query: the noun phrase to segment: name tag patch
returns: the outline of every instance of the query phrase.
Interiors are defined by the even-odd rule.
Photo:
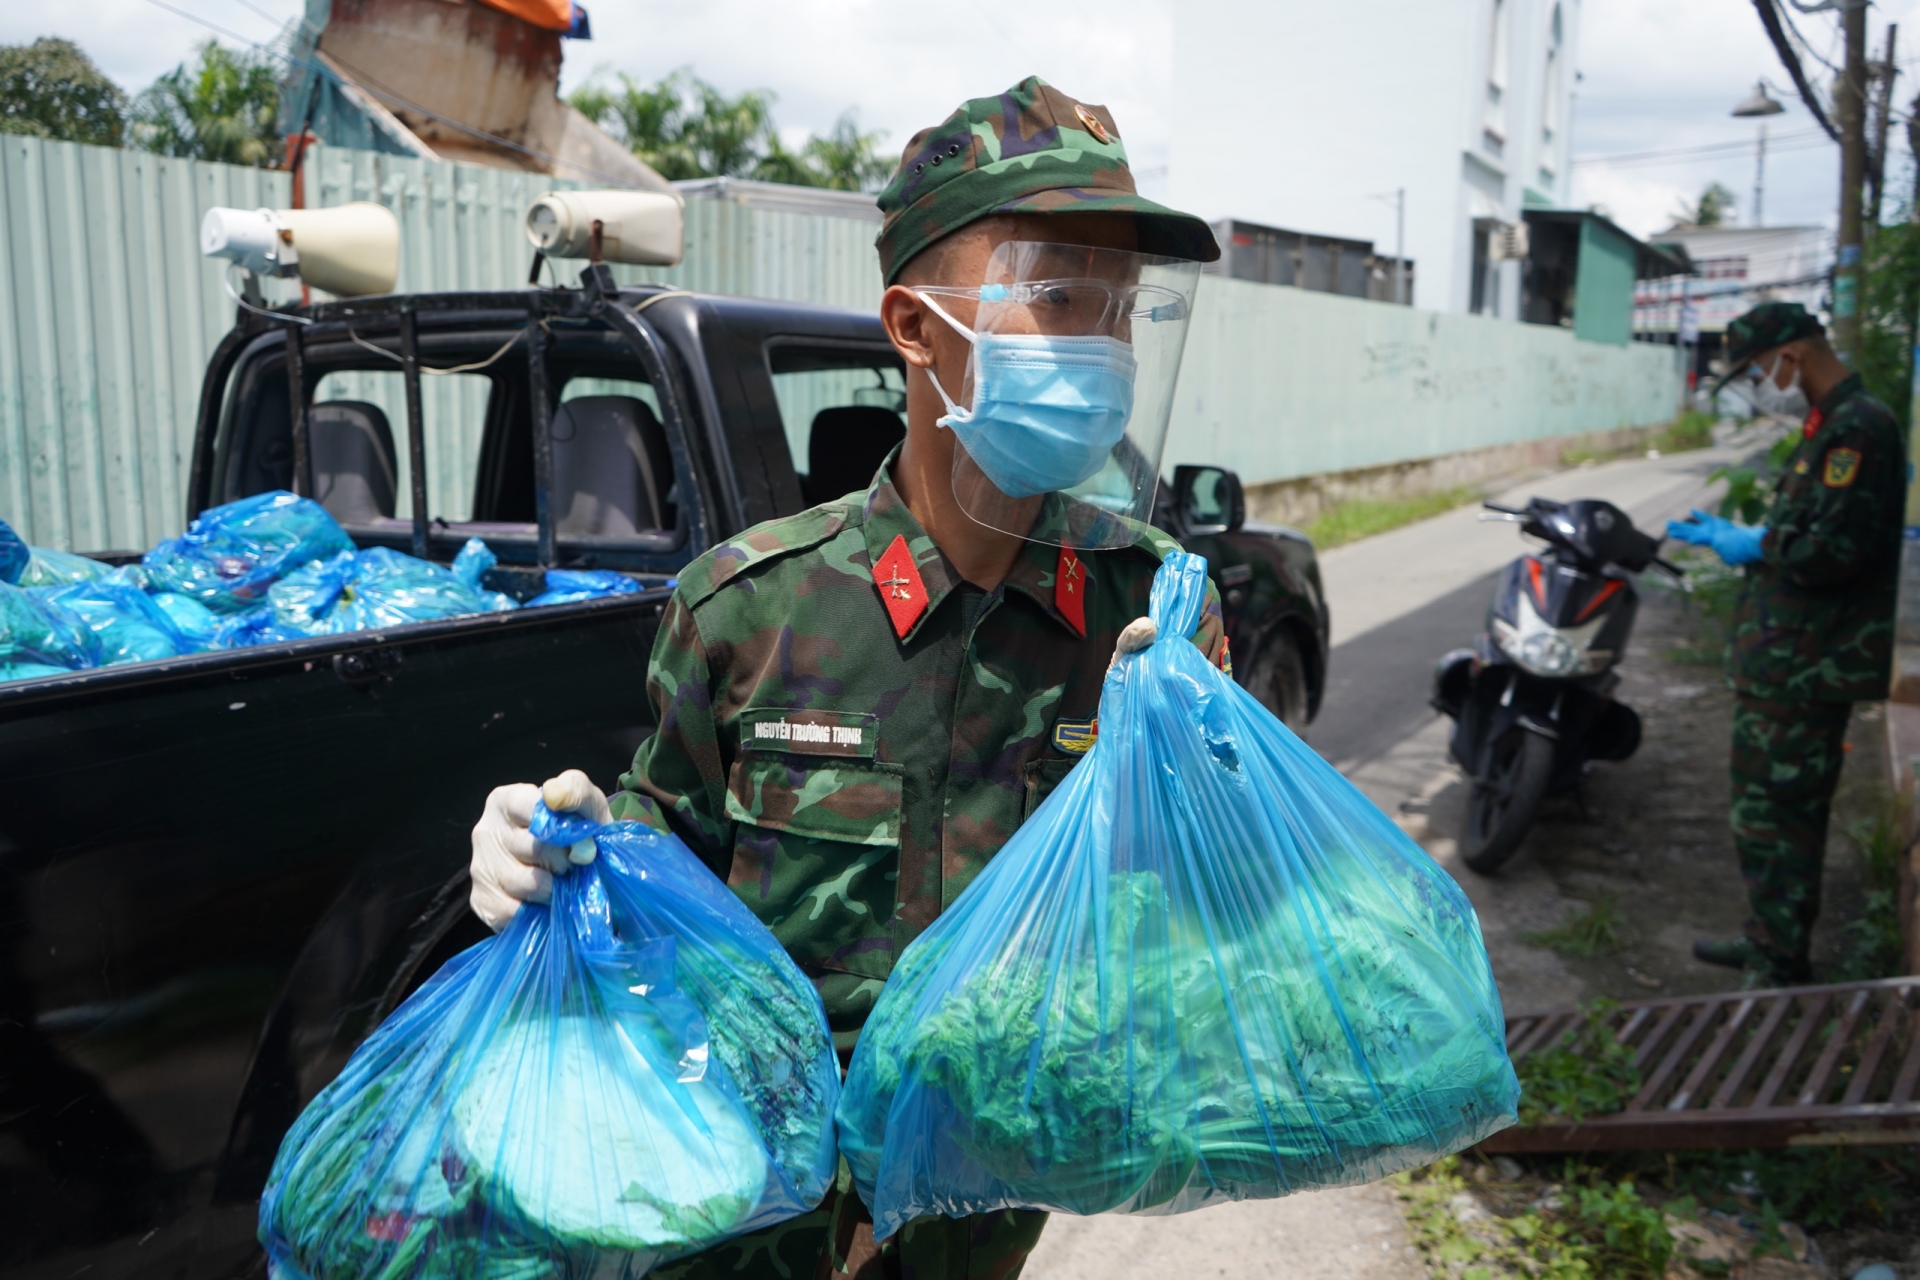
[[[740,718],[740,750],[873,759],[877,742],[877,717],[871,713],[841,712],[804,709],[760,708],[743,711]]]
[[[1064,719],[1057,721],[1052,734],[1052,744],[1064,753],[1077,756],[1086,754],[1096,744],[1098,733],[1098,721],[1095,719],[1077,721]]]

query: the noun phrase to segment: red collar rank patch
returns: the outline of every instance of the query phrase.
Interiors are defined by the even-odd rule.
[[[1824,419],[1820,409],[1814,408],[1809,413],[1803,423],[1803,438],[1810,440],[1816,435],[1823,425]]]
[[[1830,488],[1841,488],[1850,487],[1858,477],[1862,454],[1857,450],[1846,448],[1834,448],[1827,453],[1823,467],[1823,483]]]
[[[897,636],[903,639],[928,607],[928,595],[913,556],[909,550],[904,535],[897,535],[889,547],[872,568],[873,578]]]
[[[1082,638],[1086,635],[1085,611],[1088,580],[1086,562],[1070,549],[1061,547],[1056,568],[1054,602],[1056,609]]]

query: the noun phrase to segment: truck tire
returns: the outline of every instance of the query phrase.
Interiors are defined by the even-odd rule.
[[[1308,724],[1309,696],[1305,661],[1297,643],[1289,632],[1283,628],[1274,630],[1261,646],[1243,685],[1255,698],[1297,735],[1304,734]]]
[[[1541,735],[1516,727],[1495,747],[1487,778],[1474,780],[1469,803],[1469,823],[1462,857],[1470,869],[1485,875],[1493,874],[1516,851],[1532,823],[1551,776],[1556,744]]]

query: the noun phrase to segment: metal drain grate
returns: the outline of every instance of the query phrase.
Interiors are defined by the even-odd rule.
[[[1601,1020],[1630,1049],[1643,1086],[1622,1111],[1574,1123],[1548,1123],[1507,1129],[1480,1144],[1487,1153],[1920,1142],[1920,975],[1868,982],[1625,1002]],[[1532,1054],[1567,1044],[1587,1024],[1576,1010],[1514,1015],[1507,1020],[1507,1048],[1516,1066]]]

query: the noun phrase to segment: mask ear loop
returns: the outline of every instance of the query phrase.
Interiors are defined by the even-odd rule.
[[[931,369],[927,375],[948,410],[947,414],[936,420],[935,426],[950,428],[955,422],[966,423],[972,420],[972,409],[963,410],[947,392],[941,380]],[[970,343],[974,355],[970,359],[977,360],[978,338],[976,333],[956,320],[929,295],[916,290],[915,295],[937,315]],[[978,372],[976,367],[974,383],[978,384]]]

